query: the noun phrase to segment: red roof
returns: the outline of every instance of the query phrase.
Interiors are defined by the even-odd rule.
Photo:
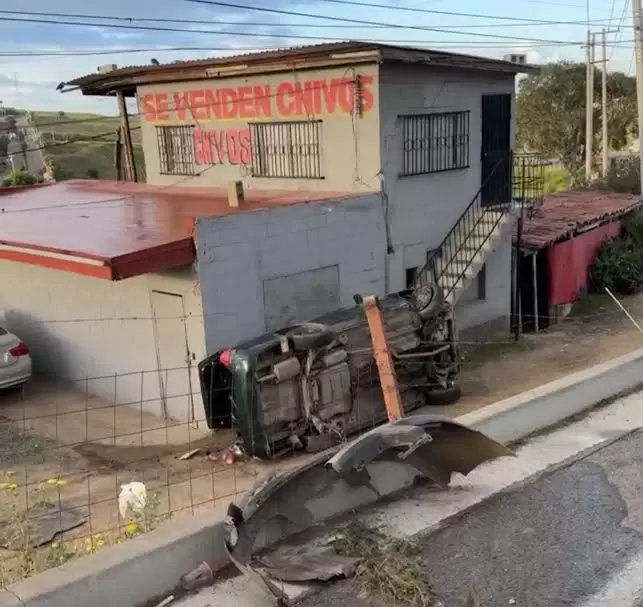
[[[206,216],[220,216],[291,204],[349,197],[355,194],[344,192],[262,191],[247,189],[245,202],[237,209],[228,207],[227,191],[218,188],[162,187],[142,184],[102,181],[69,181],[45,187],[23,189],[0,197],[0,258],[39,265],[113,280],[190,264],[195,260],[193,236],[195,218]]]
[[[579,190],[554,194],[546,196],[541,206],[532,218],[526,218],[523,225],[522,246],[538,249],[546,246],[553,242],[567,238],[576,232],[593,224],[603,223],[611,218],[619,217],[643,204],[643,199],[639,196],[592,190]]]

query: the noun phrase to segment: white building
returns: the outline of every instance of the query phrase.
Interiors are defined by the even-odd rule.
[[[511,287],[511,170],[515,74],[531,68],[504,61],[364,43],[340,43],[217,59],[102,71],[68,83],[89,95],[112,95],[116,90],[138,98],[148,186],[70,183],[4,197],[11,209],[46,206],[49,210],[16,214],[0,225],[0,241],[14,243],[0,251],[0,270],[10,286],[0,296],[9,318],[35,350],[36,362],[63,377],[107,376],[148,371],[157,378],[144,385],[146,403],[176,417],[201,416],[195,401],[196,363],[207,353],[270,329],[351,303],[354,292],[383,294],[404,289],[431,256],[463,331],[508,328]],[[248,200],[237,209],[228,207],[224,185],[242,180]],[[119,382],[117,400],[140,400],[140,382]],[[93,387],[109,395],[108,378]],[[187,370],[162,378],[167,367]],[[172,404],[162,390],[176,395]]]

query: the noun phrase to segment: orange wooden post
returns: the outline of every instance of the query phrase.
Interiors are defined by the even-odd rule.
[[[378,369],[379,377],[389,422],[393,422],[403,417],[404,413],[397,382],[396,374],[389,348],[381,311],[377,297],[373,296],[362,297],[357,295],[355,299],[365,312],[373,346],[373,353]]]

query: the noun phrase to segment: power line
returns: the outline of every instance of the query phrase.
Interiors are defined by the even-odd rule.
[[[25,57],[43,58],[54,57],[101,56],[141,53],[155,53],[197,51],[234,52],[233,57],[247,53],[280,50],[286,47],[279,46],[275,47],[248,47],[233,49],[226,47],[181,46],[177,47],[122,48],[118,49],[102,50],[95,49],[72,51],[61,50],[43,51],[36,51],[27,49],[12,51],[0,51],[0,58]],[[496,49],[517,48],[515,43],[496,44],[491,41],[487,42],[479,41],[475,43],[465,41],[441,40],[439,41],[425,41],[413,43],[418,48],[431,44],[448,45],[452,48],[470,49],[474,48],[487,49]],[[531,44],[529,48],[535,48],[555,46],[576,46],[578,42],[572,41],[559,44],[539,43]],[[620,40],[616,42],[608,42],[607,46],[614,48],[628,48],[634,40]],[[405,38],[404,42],[408,45],[409,41]]]
[[[114,137],[114,131],[97,134],[92,136],[88,135],[59,142],[55,142],[50,144],[46,144],[36,147],[29,147],[24,150],[26,153],[38,151],[45,151],[54,148],[76,143],[89,143],[97,140],[101,140],[110,137]],[[6,154],[0,155],[0,159],[9,158],[15,154]],[[136,126],[130,130],[137,130],[141,128],[140,126]]]
[[[259,11],[263,11],[296,16],[302,16],[363,25],[379,25],[387,28],[444,33],[457,33],[480,37],[496,39],[515,40],[521,42],[537,42],[556,45],[560,44],[567,45],[570,41],[522,37],[480,32],[466,32],[459,30],[446,30],[425,26],[398,24],[391,24],[384,22],[368,21],[341,17],[327,16],[286,11],[264,7],[250,7],[206,0],[185,0],[191,2],[209,4]],[[132,30],[170,32],[224,36],[240,36],[264,38],[284,38],[279,34],[248,32],[226,31],[206,29],[190,29],[161,26],[134,26],[119,24],[103,24],[99,27],[125,30]],[[95,23],[75,21],[11,17],[0,17],[0,21],[9,22],[34,23],[83,27],[98,27]],[[334,37],[297,34],[289,34],[288,38],[316,40],[327,40],[344,41],[344,37]],[[397,43],[415,43],[408,40],[373,40],[365,39],[366,42]],[[580,40],[571,44],[583,44]]]
[[[501,16],[435,10],[412,7],[403,7],[392,5],[386,5],[350,0],[323,0],[321,1],[377,8],[384,8],[388,10],[462,17],[479,18],[506,22],[501,23],[466,24],[462,25],[440,25],[440,28],[451,29],[490,27],[503,27],[514,26],[518,27],[540,25],[544,26],[559,25],[578,25],[585,26],[587,22],[580,20],[543,20],[519,17]],[[90,13],[73,13],[34,11],[0,10],[0,14],[21,15],[36,17],[51,17],[67,19],[88,19],[104,21],[118,21],[132,24],[136,22],[145,23],[173,23],[211,25],[213,20],[181,19],[142,17],[132,17],[116,15],[109,16]],[[333,25],[329,24],[289,23],[288,27],[315,28],[326,28],[333,27],[350,28],[355,26],[346,24]],[[217,24],[245,26],[247,22],[231,21],[224,21],[217,19]],[[262,23],[253,22],[254,27],[272,27],[279,24],[272,22]],[[376,28],[387,28],[389,25],[365,25],[361,27]],[[605,19],[595,21],[596,25],[610,21]]]
[[[624,0],[623,7],[619,21],[617,27],[617,37],[616,44],[619,44],[622,40],[623,35],[624,27],[626,27],[624,23],[629,5],[629,0]],[[608,63],[610,62],[613,56],[616,46],[612,46],[608,59]],[[615,0],[614,1],[613,8],[615,7]],[[628,27],[633,27],[632,25]]]

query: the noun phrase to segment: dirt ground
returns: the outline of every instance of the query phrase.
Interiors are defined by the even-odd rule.
[[[294,465],[297,459],[268,462],[249,461],[228,465],[222,461],[221,452],[231,444],[232,437],[226,430],[210,433],[188,424],[169,424],[160,418],[129,407],[118,407],[99,399],[90,399],[67,388],[35,381],[22,392],[13,391],[0,394],[0,537],[2,520],[15,520],[15,514],[43,500],[58,504],[60,508],[77,510],[86,520],[85,524],[65,534],[64,539],[101,535],[107,544],[115,542],[127,524],[119,515],[117,499],[120,485],[132,481],[143,481],[155,499],[154,514],[160,518],[191,515],[203,508],[222,507],[248,489],[255,481],[273,468]],[[546,331],[525,335],[518,344],[509,335],[463,345],[462,399],[456,405],[440,410],[454,417],[548,382],[575,371],[614,358],[643,346],[643,336],[609,298],[592,297],[576,305],[571,316]],[[9,580],[25,575],[25,568],[14,551],[0,551],[2,579]],[[643,318],[643,298],[642,294],[622,300],[634,318]],[[43,568],[51,559],[50,546],[40,551]],[[198,447],[202,451],[190,459],[180,461],[179,456]]]

